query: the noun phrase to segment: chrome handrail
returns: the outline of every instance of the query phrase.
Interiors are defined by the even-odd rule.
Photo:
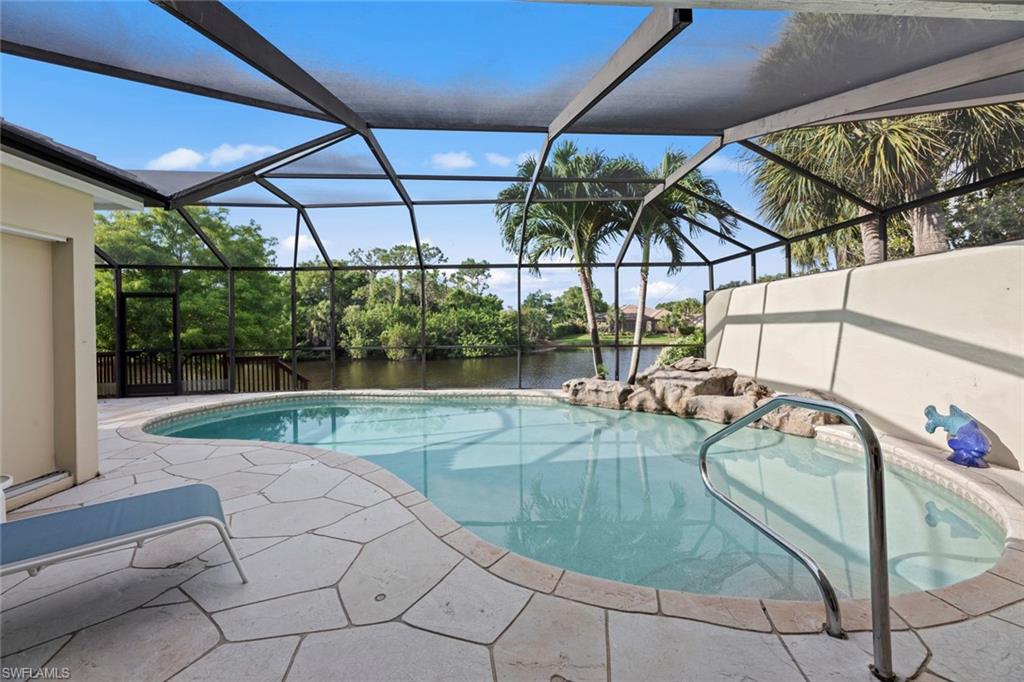
[[[864,417],[849,407],[833,402],[798,396],[782,395],[774,398],[705,439],[699,450],[699,468],[704,485],[715,498],[771,539],[795,559],[805,566],[815,580],[823,598],[826,614],[826,631],[833,637],[845,637],[842,627],[839,603],[834,588],[822,568],[813,558],[738,505],[714,486],[710,479],[707,466],[707,454],[711,446],[780,407],[788,405],[836,415],[856,431],[866,453],[868,499],[872,621],[874,664],[871,668],[874,675],[883,680],[893,680],[887,549],[885,517],[883,460],[878,439],[870,425]]]

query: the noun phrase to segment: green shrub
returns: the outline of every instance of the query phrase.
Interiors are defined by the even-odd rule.
[[[685,357],[703,357],[705,340],[704,333],[702,328],[697,328],[690,334],[681,338],[679,342],[675,345],[662,349],[655,362],[660,365],[670,365],[680,360]]]

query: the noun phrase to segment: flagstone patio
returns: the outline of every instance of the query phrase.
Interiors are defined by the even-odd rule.
[[[365,460],[304,446],[235,441],[204,442],[146,435],[138,424],[178,408],[238,399],[238,395],[100,401],[101,477],[13,512],[11,519],[202,481],[218,489],[250,581],[242,585],[213,529],[194,528],[132,547],[52,566],[30,579],[24,573],[5,577],[2,586],[3,668],[66,669],[75,680],[396,680],[711,680],[868,680],[872,646],[867,607],[854,601],[843,606],[850,640],[837,640],[820,633],[820,605],[700,596],[620,584],[546,566],[488,544],[454,522],[404,482]],[[1000,564],[978,578],[940,590],[894,598],[894,656],[898,674],[924,680],[1007,680],[1024,678],[1024,545],[1012,542]],[[1024,519],[1021,472],[993,471],[980,484],[1000,489],[1014,519]]]

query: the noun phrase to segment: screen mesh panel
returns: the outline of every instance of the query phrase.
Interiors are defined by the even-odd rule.
[[[229,7],[316,77],[374,127],[515,130],[544,130],[645,16],[645,8],[474,3],[377,3],[231,3]],[[737,10],[696,10],[693,24],[575,125],[573,131],[686,134],[714,132],[853,88],[1023,37],[1022,22],[846,15],[769,13]],[[319,112],[159,8],[146,3],[7,3],[1,31],[6,51],[161,84],[321,117]],[[1020,77],[1003,77],[970,86],[971,97],[992,97],[1020,91]],[[930,104],[956,101],[965,91],[956,88],[924,97]]]
[[[0,29],[5,51],[39,58],[89,70],[113,69],[123,76],[187,90],[213,90],[241,99],[254,99],[278,107],[320,115],[302,100],[225,51],[163,10],[147,2],[14,2],[4,2],[3,17]]]
[[[845,91],[1023,37],[1024,22],[982,21],[854,15],[764,13],[755,11],[711,10],[694,12],[694,23],[578,122],[578,129],[617,129],[625,132],[670,131],[696,133],[717,131]],[[975,96],[1002,94],[1014,81],[995,79],[975,86]],[[954,101],[955,91],[933,94],[931,102]]]

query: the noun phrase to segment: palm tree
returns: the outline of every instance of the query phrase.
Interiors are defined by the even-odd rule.
[[[668,251],[671,265],[666,273],[670,275],[678,272],[685,258],[684,249],[686,239],[682,227],[687,224],[690,236],[695,236],[700,230],[689,218],[705,220],[712,218],[717,220],[720,231],[729,234],[735,231],[735,222],[720,209],[682,191],[679,187],[684,187],[720,205],[724,205],[717,184],[695,169],[644,209],[634,236],[641,249],[640,283],[638,290],[638,307],[634,330],[632,351],[627,383],[634,384],[639,369],[640,353],[643,336],[651,254],[653,248],[661,245]],[[669,149],[663,156],[657,168],[651,171],[634,159],[619,159],[614,165],[624,167],[622,172],[641,177],[666,177],[687,159],[687,154]],[[622,232],[628,231],[636,210],[636,205],[616,204],[616,217]],[[642,185],[634,188],[636,194],[643,194],[645,189]]]
[[[785,131],[765,136],[761,141],[772,151],[876,205],[888,206],[936,192],[944,185],[955,186],[993,175],[1024,164],[1024,106],[1015,103],[897,118],[871,120]],[[794,234],[868,213],[822,186],[757,156],[754,160],[753,181],[759,194],[761,212],[784,233]],[[892,228],[908,230],[915,256],[948,250],[944,208],[934,203],[906,212]],[[858,247],[846,235],[836,234],[803,243],[795,254],[803,263],[826,262],[830,251],[840,267],[856,263]],[[860,224],[860,249],[865,264],[882,261],[882,237],[876,220]]]
[[[570,256],[575,264],[583,296],[589,334],[591,341],[595,376],[602,376],[605,372],[593,300],[593,284],[591,264],[599,258],[605,245],[619,233],[620,225],[615,219],[614,202],[553,202],[549,200],[607,196],[611,190],[599,183],[565,182],[536,185],[535,198],[546,202],[531,204],[526,224],[524,263],[529,264],[533,272],[539,272],[539,265],[544,259]],[[540,176],[573,178],[610,177],[620,169],[614,168],[604,153],[599,151],[581,152],[574,143],[565,140],[555,148]],[[537,161],[532,156],[519,165],[517,174],[524,180],[502,190],[497,197],[507,203],[496,204],[495,213],[501,225],[502,241],[507,250],[518,255],[523,224],[523,203],[527,190],[527,181],[535,172]]]
[[[888,206],[1019,167],[1024,161],[1024,105],[1014,103],[896,118],[854,122],[779,132],[762,137],[759,142],[774,152],[878,206]],[[878,60],[934,38],[928,22],[913,18],[895,19],[853,15],[830,15],[803,13],[789,16],[778,42],[763,54],[752,81],[765,96],[815,83],[823,74],[842,73],[843,65],[828,62],[831,55],[864,54]],[[753,182],[760,195],[760,211],[784,233],[794,234],[868,214],[864,210],[811,181],[758,156],[754,160]],[[862,255],[864,264],[882,260],[882,237],[876,220],[860,224],[859,241],[846,230],[793,244],[794,257],[803,265],[828,265],[832,258],[840,268],[855,264]],[[933,203],[890,218],[889,234],[908,243],[917,255],[947,250],[948,246],[943,206]],[[822,44],[835,46],[832,51],[821,52]]]

